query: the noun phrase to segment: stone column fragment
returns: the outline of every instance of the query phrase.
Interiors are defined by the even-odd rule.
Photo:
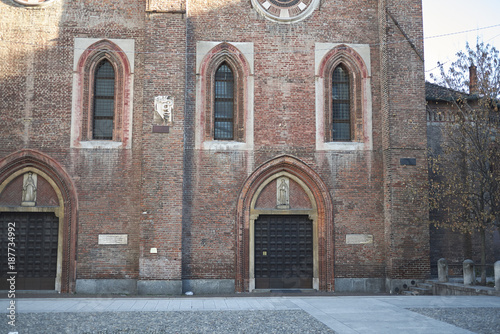
[[[442,258],[438,260],[438,265],[437,263],[438,269],[438,280],[440,283],[444,283],[448,282],[448,265],[446,259]]]
[[[496,291],[500,291],[500,261],[496,261],[494,265],[494,269],[495,285],[495,289]]]
[[[474,263],[472,260],[468,259],[463,262],[463,271],[464,281],[464,285],[473,285],[475,281]]]

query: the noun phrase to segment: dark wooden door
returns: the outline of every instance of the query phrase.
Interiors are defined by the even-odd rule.
[[[54,213],[18,213],[2,212],[0,216],[1,239],[0,254],[1,279],[0,284],[0,290],[8,289],[8,283],[6,280],[8,269],[8,246],[9,242],[15,241],[15,254],[16,290],[54,290],[57,268],[58,234],[59,220]],[[14,238],[9,240],[8,226],[15,227]]]
[[[254,226],[255,236],[254,270],[255,276],[255,287],[258,289],[285,289],[312,288],[313,268],[313,247],[312,222],[307,216],[301,215],[261,215],[255,222]]]

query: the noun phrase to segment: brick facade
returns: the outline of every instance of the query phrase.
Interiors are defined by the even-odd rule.
[[[60,234],[63,258],[61,291],[163,293],[252,291],[253,287],[252,225],[261,213],[279,215],[308,214],[314,227],[314,261],[313,288],[325,291],[390,291],[406,280],[424,279],[429,273],[429,227],[409,218],[426,215],[425,207],[407,206],[400,181],[407,177],[424,178],[419,167],[400,165],[401,158],[416,158],[417,166],[425,164],[426,134],[425,117],[421,2],[412,0],[346,1],[325,0],[306,17],[294,22],[277,23],[252,7],[251,1],[178,1],[141,0],[75,2],[55,0],[44,6],[26,7],[6,0],[0,4],[2,39],[0,73],[0,212],[27,210],[10,197],[20,197],[21,180],[10,176],[29,167],[42,178],[41,187],[52,182],[54,193],[61,193],[65,209]],[[113,141],[94,141],[88,136],[93,102],[92,63],[85,60],[94,56],[108,58],[116,70],[117,97],[115,135]],[[236,82],[235,141],[213,141],[213,71],[224,60],[233,70]],[[344,143],[332,142],[329,133],[331,71],[341,63],[351,71],[352,140]],[[166,125],[154,118],[154,97],[168,95],[174,100],[173,121]],[[275,207],[277,175],[290,179],[290,208]],[[63,207],[48,198],[55,195],[40,188],[40,200],[33,210]],[[128,235],[126,244],[99,244],[99,235]],[[371,243],[346,243],[347,235],[370,236]],[[162,126],[163,132],[153,131],[153,126]]]

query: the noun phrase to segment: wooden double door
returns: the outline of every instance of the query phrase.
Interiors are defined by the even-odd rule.
[[[312,222],[307,215],[260,215],[254,224],[254,262],[255,288],[260,289],[312,289],[313,273],[313,233]]]
[[[15,282],[16,290],[54,290],[57,271],[58,239],[59,231],[59,219],[52,212],[0,212],[0,234],[1,238],[0,251],[0,265],[1,271],[0,290],[9,290],[8,272],[15,272]],[[15,260],[9,259],[12,254],[16,255]],[[10,229],[11,234],[9,236],[9,227],[14,227]]]

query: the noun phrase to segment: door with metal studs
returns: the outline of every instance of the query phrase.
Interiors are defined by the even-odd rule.
[[[255,289],[308,289],[312,288],[313,271],[313,249],[312,222],[307,215],[262,215],[255,221],[254,228],[255,235],[254,260],[255,284]]]

